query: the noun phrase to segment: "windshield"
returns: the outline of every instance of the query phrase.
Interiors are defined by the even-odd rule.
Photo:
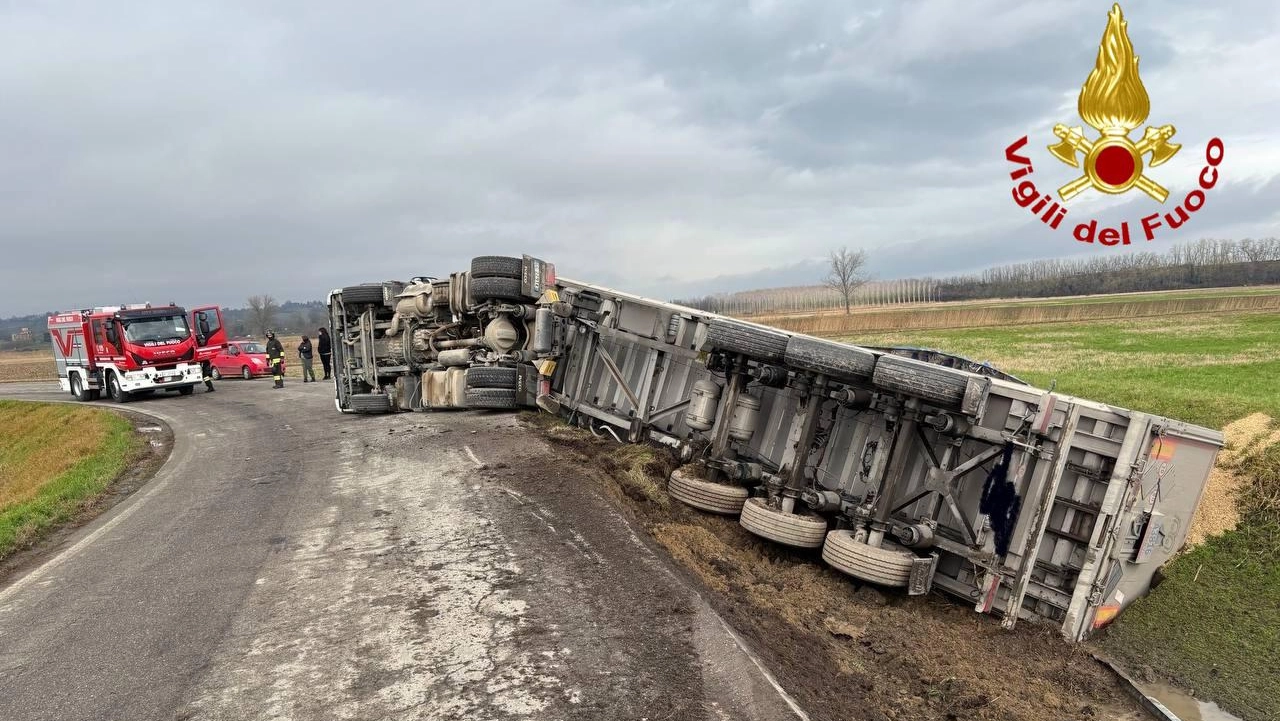
[[[191,335],[185,316],[178,315],[174,316],[123,321],[126,340],[132,343],[150,345],[177,343],[186,339]]]
[[[265,354],[266,352],[265,348],[262,344],[256,343],[244,343],[239,345],[240,350],[245,353],[254,354]]]

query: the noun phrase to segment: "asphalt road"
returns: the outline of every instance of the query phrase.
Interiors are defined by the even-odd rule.
[[[269,381],[227,381],[213,394],[150,398],[128,406],[167,421],[174,433],[174,453],[152,482],[68,539],[47,561],[0,589],[0,720],[23,721],[206,719],[785,719],[803,716],[713,611],[575,470],[509,414],[473,412],[360,417],[337,414],[327,382],[272,390]],[[51,384],[3,384],[0,398],[64,399]]]

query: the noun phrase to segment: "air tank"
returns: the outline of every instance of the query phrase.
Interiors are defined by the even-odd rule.
[[[466,348],[445,350],[439,352],[437,356],[437,360],[441,365],[448,366],[467,366],[471,361],[471,350]]]
[[[757,427],[761,402],[758,398],[746,394],[739,396],[730,418],[728,432],[729,437],[740,442],[749,441]]]
[[[537,309],[534,330],[534,337],[533,350],[538,353],[550,353],[554,347],[555,315],[549,307],[541,307]]]
[[[702,431],[708,431],[713,427],[722,388],[711,380],[703,379],[695,382],[691,391],[690,404],[685,416],[686,425],[695,430]]]

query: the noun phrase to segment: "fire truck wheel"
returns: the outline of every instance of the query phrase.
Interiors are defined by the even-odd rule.
[[[92,393],[85,388],[83,383],[79,374],[70,374],[70,389],[71,393],[78,401],[85,402],[92,400]]]
[[[768,505],[764,498],[750,498],[743,507],[740,522],[743,528],[755,535],[785,545],[800,548],[817,548],[823,545],[828,528],[827,521],[820,516],[807,513],[787,513]]]
[[[117,377],[114,373],[109,373],[107,382],[109,398],[118,403],[128,403],[132,398],[131,394],[122,390],[119,384]]]
[[[892,587],[903,587],[907,585],[915,555],[898,544],[886,540],[879,548],[855,541],[850,530],[837,530],[829,533],[823,546],[822,557],[825,562],[842,572],[865,581]]]
[[[469,284],[470,288],[470,295],[473,302],[480,303],[492,299],[514,301],[521,301],[526,299],[522,291],[521,279],[516,278],[494,277],[472,277]]]
[[[188,386],[183,386],[178,389],[179,394],[183,396],[188,396],[194,394],[194,386],[190,385],[186,385]]]
[[[218,368],[215,367],[211,369],[211,377],[215,380],[221,380],[222,376]]]
[[[349,401],[350,408],[357,413],[376,414],[390,413],[392,409],[390,399],[387,395],[378,393],[370,393],[366,394],[354,394],[350,396]]]
[[[720,483],[694,478],[684,466],[672,472],[668,486],[668,490],[671,497],[685,504],[701,510],[724,515],[736,515],[741,513],[748,496],[748,490],[744,487]]]
[[[472,259],[470,272],[472,279],[486,277],[496,277],[520,279],[522,277],[523,263],[521,258],[498,256],[479,256]]]
[[[253,376],[252,371],[248,366],[242,366],[241,375],[242,379],[247,380],[251,380]]]

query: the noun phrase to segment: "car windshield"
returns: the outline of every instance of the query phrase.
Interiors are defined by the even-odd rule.
[[[144,343],[163,344],[180,342],[190,337],[190,331],[186,318],[180,314],[175,316],[161,317],[132,320],[124,320],[125,336],[130,343]]]
[[[239,345],[240,350],[244,353],[255,354],[265,354],[266,352],[265,348],[262,344],[256,343],[244,343]]]

